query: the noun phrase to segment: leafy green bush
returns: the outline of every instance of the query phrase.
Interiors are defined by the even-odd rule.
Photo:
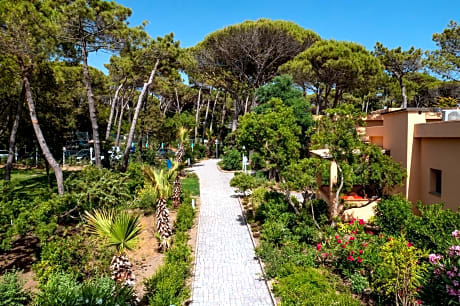
[[[351,283],[351,289],[355,292],[359,294],[361,294],[365,289],[369,288],[369,284],[368,279],[364,276],[358,271],[355,271],[355,273],[351,275],[350,275],[349,279]]]
[[[341,284],[339,279],[330,274],[327,270],[311,268],[312,267],[305,267],[294,269],[293,273],[279,279],[278,283],[274,287],[274,293],[281,298],[283,305],[291,305],[295,306],[302,305],[309,305],[313,306],[320,305],[361,305],[360,301],[355,299],[348,293],[337,293],[337,291],[342,292],[347,292],[346,288]]]
[[[132,178],[130,178],[130,174],[116,172],[106,169],[101,169],[93,167],[88,167],[78,173],[72,175],[66,180],[65,185],[71,193],[82,210],[88,210],[104,208],[111,208],[119,206],[126,205],[128,201],[132,200],[134,195],[129,188],[133,188]],[[143,174],[138,178],[143,180]]]
[[[76,234],[66,237],[54,237],[53,240],[43,243],[39,261],[32,267],[42,285],[46,283],[50,276],[58,272],[71,273],[80,279],[89,277],[96,272],[108,272],[111,254],[108,249],[90,242],[81,234]]]
[[[138,191],[137,196],[133,203],[133,207],[140,208],[146,210],[150,210],[154,211],[156,209],[157,199],[157,195],[152,185],[148,184],[143,188]]]
[[[182,203],[179,207],[177,211],[177,219],[176,217],[175,227],[176,231],[186,231],[192,227],[193,225],[195,215],[195,211],[190,203]]]
[[[0,279],[0,306],[12,306],[27,305],[30,300],[30,294],[23,290],[23,284],[19,280],[17,273],[16,271],[10,272],[7,271]]]
[[[455,242],[451,235],[452,232],[460,227],[460,212],[454,212],[447,209],[443,209],[443,204],[434,204],[424,205],[420,204],[416,206],[420,212],[420,216],[412,215],[407,225],[407,231],[406,238],[416,246],[423,249],[429,250],[433,252],[443,253],[447,248]]]
[[[234,149],[229,150],[225,152],[225,153],[222,159],[222,166],[224,170],[234,170],[241,169],[242,165],[242,158],[241,154],[238,150]]]
[[[102,277],[86,281],[83,283],[79,283],[74,274],[57,273],[50,276],[48,282],[41,286],[41,290],[34,300],[34,305],[60,306],[61,305],[118,305],[132,305],[133,295],[133,290],[128,286],[119,286],[115,281],[108,277]]]
[[[313,248],[309,247],[305,244],[294,241],[287,241],[280,247],[279,247],[272,243],[267,241],[262,241],[256,249],[256,253],[264,262],[266,275],[271,278],[276,277],[281,277],[289,275],[297,267],[315,267],[315,256]]]
[[[251,156],[250,163],[251,169],[256,170],[264,169],[266,165],[265,161],[261,155],[257,152],[253,152]]]
[[[173,305],[181,305],[183,301],[189,296],[189,290],[186,285],[186,279],[189,274],[190,266],[184,263],[168,263],[159,268],[155,275],[145,281],[146,296],[148,297],[149,305],[156,306]]]
[[[246,194],[246,190],[247,191],[256,187],[256,181],[255,177],[250,174],[240,173],[236,173],[236,175],[231,179],[230,184],[231,187],[235,187],[239,190],[238,191],[244,193],[242,194]]]
[[[390,235],[400,235],[401,231],[405,229],[411,218],[413,214],[411,208],[411,203],[404,198],[400,195],[395,195],[397,196],[392,196],[379,202],[376,207],[376,214],[375,223],[380,227],[382,231]]]

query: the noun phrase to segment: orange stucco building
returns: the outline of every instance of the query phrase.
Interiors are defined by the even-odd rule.
[[[426,109],[393,109],[383,110],[370,114],[366,119],[365,140],[375,144],[386,150],[394,160],[400,163],[407,171],[407,178],[403,187],[395,191],[404,194],[413,204],[420,200],[425,204],[436,203],[445,203],[445,208],[456,210],[460,207],[460,120],[442,121],[442,113]]]

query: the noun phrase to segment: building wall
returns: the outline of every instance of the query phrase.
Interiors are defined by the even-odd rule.
[[[417,177],[412,180],[417,183],[419,188],[410,194],[409,199],[414,203],[419,200],[426,204],[445,202],[445,208],[449,208],[455,210],[460,206],[460,138],[421,138],[416,140],[419,142],[419,159],[417,173]],[[441,189],[441,195],[432,194],[432,180],[431,169],[442,170]]]

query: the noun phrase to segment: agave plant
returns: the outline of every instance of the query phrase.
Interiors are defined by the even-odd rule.
[[[176,162],[170,170],[160,169],[154,169],[150,167],[144,167],[145,178],[153,184],[157,199],[156,206],[156,230],[160,239],[160,250],[168,249],[170,245],[170,239],[172,235],[172,229],[169,215],[169,211],[167,207],[167,200],[171,195],[171,182],[177,175],[177,165]]]
[[[185,152],[185,148],[184,146],[187,140],[188,136],[188,130],[183,127],[181,127],[178,132],[179,146],[176,156],[176,159],[177,167],[180,167],[183,161],[182,159]],[[176,209],[181,203],[181,181],[179,175],[177,175],[174,180],[173,187],[173,194],[172,198],[173,202],[173,205]]]
[[[132,250],[137,243],[142,230],[138,215],[132,215],[125,211],[117,212],[110,210],[94,210],[93,213],[85,212],[85,218],[90,232],[107,241],[107,246],[114,248],[116,252],[112,259],[110,267],[111,271],[111,277],[121,285],[135,286],[135,276],[132,270],[132,266],[126,254],[126,250]]]

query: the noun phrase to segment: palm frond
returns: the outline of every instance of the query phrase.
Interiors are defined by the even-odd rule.
[[[179,143],[184,144],[188,141],[188,136],[189,130],[184,127],[180,127],[178,131],[178,137]]]
[[[135,245],[142,230],[140,220],[138,215],[132,215],[125,211],[117,212],[116,213],[112,210],[105,211],[95,210],[93,214],[86,211],[85,216],[90,232],[94,233],[108,241],[108,246],[112,246],[115,247],[118,253],[122,253],[126,250],[131,250]]]

